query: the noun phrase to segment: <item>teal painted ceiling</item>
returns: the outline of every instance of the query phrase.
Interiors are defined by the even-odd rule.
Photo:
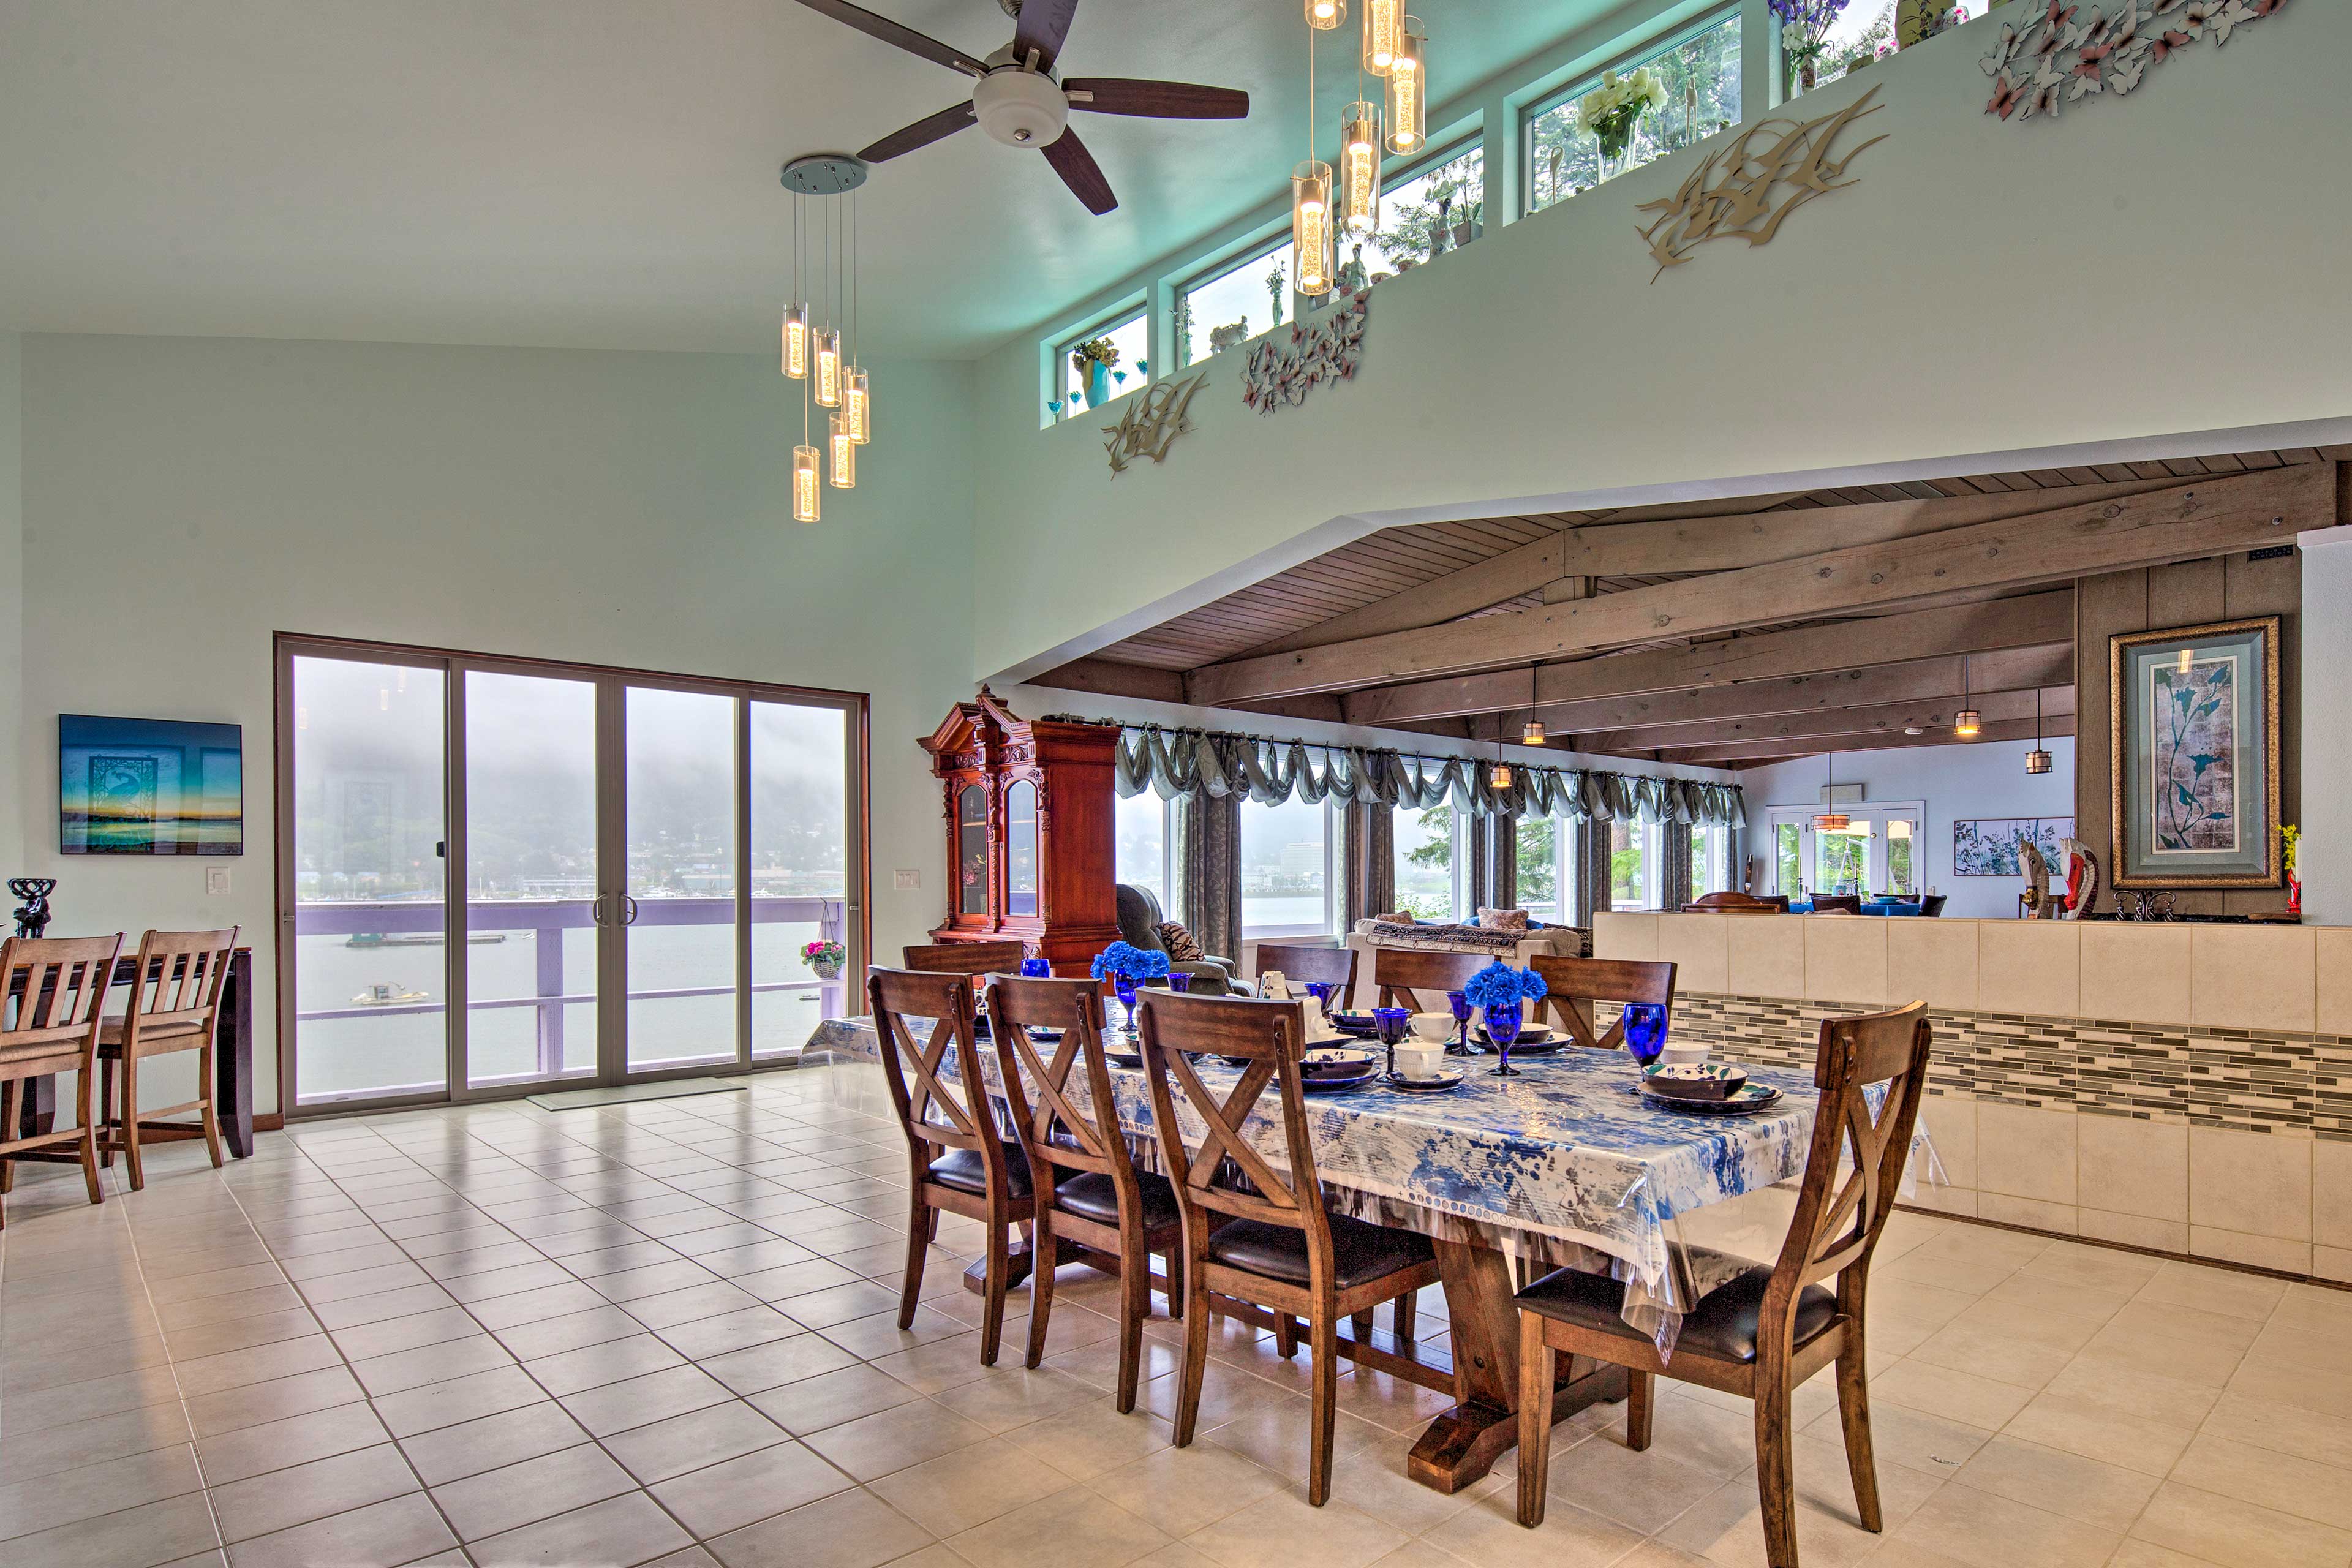
[[[789,209],[775,178],[782,160],[806,151],[856,147],[967,95],[961,78],[782,0],[192,0],[138,5],[0,2],[0,328],[766,353],[789,278]],[[1297,0],[1083,0],[1059,66],[1064,74],[1160,77],[1243,88],[1254,98],[1246,122],[1161,122],[1086,115],[1083,133],[1123,203],[1110,216],[1090,217],[1034,155],[969,132],[878,168],[860,200],[865,356],[969,356],[1265,204],[1305,150],[1306,34]],[[1428,30],[1435,100],[1447,97],[1616,8],[1605,0],[1415,0]],[[873,0],[872,8],[966,50],[985,55],[1012,32],[995,0]],[[1324,121],[1353,94],[1352,29],[1322,38]]]

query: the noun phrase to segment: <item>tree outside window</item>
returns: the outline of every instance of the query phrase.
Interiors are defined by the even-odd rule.
[[[1559,823],[1550,816],[1520,818],[1517,826],[1517,904],[1533,918],[1557,923],[1561,920],[1559,892]]]
[[[1454,867],[1455,833],[1453,808],[1440,805],[1416,811],[1395,807],[1393,820],[1395,895],[1398,909],[1413,915],[1416,920],[1449,921],[1461,918],[1456,902]]]

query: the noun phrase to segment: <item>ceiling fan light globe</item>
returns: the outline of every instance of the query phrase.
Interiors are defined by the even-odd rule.
[[[1033,149],[1049,145],[1060,137],[1068,121],[1068,100],[1059,87],[1047,76],[1010,66],[996,68],[976,84],[971,97],[974,115],[984,132],[1003,144]]]

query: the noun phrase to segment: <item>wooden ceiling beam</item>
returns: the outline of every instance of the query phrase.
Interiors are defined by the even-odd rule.
[[[1027,684],[1089,693],[1176,702],[1183,702],[1183,679],[1180,671],[1094,658],[1082,658],[1039,675]]]
[[[1951,728],[1965,701],[1957,694],[1938,699],[1790,714],[1572,735],[1561,742],[1575,750],[1615,754],[1659,752],[1676,752],[1709,747],[1824,737],[1843,745],[1851,738],[1869,739],[1902,735],[1913,728],[1953,739]],[[2074,687],[2067,683],[2038,690],[1982,691],[1964,700],[1980,711],[1985,723],[2031,721],[2038,695],[2044,719],[2074,714]]]
[[[1188,699],[1202,705],[1230,706],[1259,699],[1468,671],[1744,626],[1899,606],[1908,600],[1958,590],[2063,581],[2091,574],[2226,554],[2290,540],[2296,525],[2334,513],[2335,474],[2323,463],[2205,479],[2135,495],[2055,506],[2021,517],[1850,548],[1486,617],[1478,627],[1432,626],[1211,665],[1187,677]]]
[[[1643,759],[1701,766],[1748,766],[1822,755],[1833,751],[1842,757],[1850,752],[1931,746],[2030,744],[2037,731],[2030,720],[1988,721],[1976,742],[1958,742],[1947,731],[1918,736],[1826,737],[1802,740],[1768,741],[1641,753]],[[2076,717],[2068,715],[2044,720],[2038,731],[2043,740],[2073,736],[2075,731]]]
[[[1943,656],[2073,644],[2074,594],[2066,589],[1856,622],[1707,640],[1680,647],[1539,667],[1534,673],[1536,700],[1546,710],[1571,703],[1818,675]],[[1341,700],[1348,722],[1372,726],[1527,708],[1530,673],[1518,668],[1349,692]]]

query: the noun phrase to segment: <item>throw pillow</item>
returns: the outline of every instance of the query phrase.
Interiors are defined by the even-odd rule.
[[[1166,921],[1154,928],[1171,962],[1200,962],[1205,959],[1204,950],[1182,923]]]
[[[1477,925],[1488,930],[1522,931],[1528,929],[1529,917],[1524,909],[1499,910],[1481,907],[1477,911]]]
[[[1391,924],[1409,925],[1417,923],[1414,916],[1408,911],[1394,911],[1374,914],[1370,918],[1377,922]]]

